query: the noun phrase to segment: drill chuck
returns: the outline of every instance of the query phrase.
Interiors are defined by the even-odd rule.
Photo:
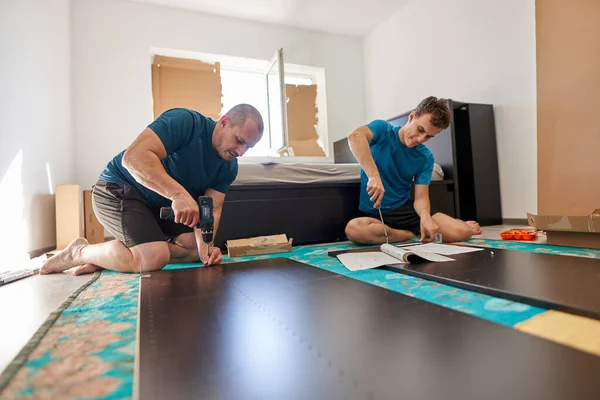
[[[213,239],[213,228],[211,225],[210,229],[206,229],[206,230],[202,228],[201,230],[202,236],[202,240],[206,243],[211,243]]]

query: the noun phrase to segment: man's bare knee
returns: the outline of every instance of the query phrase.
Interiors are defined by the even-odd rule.
[[[167,265],[170,259],[170,253],[168,244],[165,242],[151,242],[153,243],[148,243],[131,248],[133,255],[133,261],[130,272],[148,272],[161,270],[166,265]]]
[[[358,244],[366,244],[370,243],[369,239],[368,239],[366,230],[369,224],[369,221],[363,218],[356,218],[348,222],[345,231],[347,238],[351,241]]]
[[[356,242],[359,237],[360,233],[360,221],[357,219],[352,219],[347,224],[345,229],[345,233],[348,239],[354,242]]]
[[[177,236],[173,243],[183,248],[188,249],[196,249],[197,247],[195,236],[193,232],[189,232],[191,233],[184,233]]]

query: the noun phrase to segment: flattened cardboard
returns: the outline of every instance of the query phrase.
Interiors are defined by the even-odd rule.
[[[596,209],[589,215],[578,216],[536,215],[528,213],[528,224],[536,229],[546,231],[547,239],[547,243],[551,245],[590,248],[600,249],[600,209]]]
[[[316,140],[302,140],[304,141],[289,140],[288,151],[290,155],[297,156],[312,156],[325,157],[325,153],[323,149]]]
[[[83,194],[84,200],[85,228],[85,237],[90,244],[100,243],[104,242],[104,228],[99,222],[95,215],[92,204],[92,194],[90,190],[84,190]]]
[[[291,85],[286,85],[287,107],[288,135],[288,154],[294,156],[302,156],[325,157],[326,155],[323,149],[318,143],[319,137],[316,128],[318,121],[318,110],[316,103],[317,85]]]
[[[600,144],[600,131],[596,128],[590,128],[589,118],[600,110],[600,51],[600,25],[597,20],[600,15],[600,0],[579,1],[574,4],[559,0],[536,0],[535,5],[536,61],[537,151],[538,213],[545,215],[582,215],[599,206],[600,196],[600,170],[597,166]],[[577,140],[573,139],[564,132],[577,132]]]
[[[222,110],[222,89],[220,73],[220,63],[210,64],[195,60],[177,58],[155,55],[152,65],[152,88],[154,117],[157,118],[160,114],[169,109],[179,107],[189,108],[199,112],[215,120],[220,118]]]
[[[78,184],[67,184],[65,185],[56,185],[55,192],[56,237],[57,249],[63,249],[73,240],[84,235],[84,227],[83,204],[82,193]]]
[[[288,239],[285,234],[280,234],[278,235],[274,235],[232,240],[227,241],[228,253],[228,257],[236,257],[252,255],[258,255],[275,253],[288,252],[292,250],[292,238]]]
[[[288,132],[289,141],[318,140],[318,135],[315,127],[318,121],[317,116],[318,110],[316,104],[316,97],[317,89],[316,85],[294,85],[286,84],[287,108]]]

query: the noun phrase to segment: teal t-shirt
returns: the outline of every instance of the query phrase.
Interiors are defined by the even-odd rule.
[[[182,108],[176,108],[164,112],[148,126],[160,138],[167,152],[167,157],[162,160],[162,164],[169,175],[184,187],[194,199],[203,194],[210,188],[225,194],[237,176],[238,168],[237,158],[230,161],[221,158],[212,145],[212,137],[216,122],[195,111]],[[137,182],[129,172],[123,167],[122,162],[124,150],[109,162],[104,170],[100,175],[100,179],[114,183],[127,184],[136,189],[151,206],[171,206],[171,201]]]
[[[409,148],[401,142],[398,133],[400,127],[395,127],[383,120],[374,120],[366,126],[373,132],[373,138],[369,143],[372,155],[379,172],[385,191],[381,207],[383,213],[400,207],[410,200],[411,185],[414,179],[414,184],[430,184],[434,163],[434,156],[425,145],[421,144],[413,148]],[[367,186],[368,178],[361,168],[361,189],[359,209],[368,214],[378,214],[367,192]]]

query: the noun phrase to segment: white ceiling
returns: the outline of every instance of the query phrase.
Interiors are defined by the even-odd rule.
[[[322,31],[332,33],[356,36],[365,36],[380,23],[386,20],[408,0],[131,0],[138,2],[192,10],[224,16]]]

